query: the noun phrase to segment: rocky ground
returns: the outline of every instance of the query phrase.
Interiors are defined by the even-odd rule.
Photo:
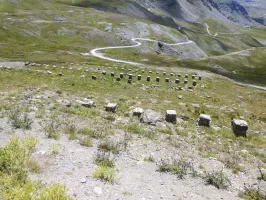
[[[39,181],[43,184],[62,183],[66,185],[69,194],[75,199],[233,199],[240,199],[239,192],[244,190],[245,186],[266,190],[266,182],[258,179],[260,175],[258,167],[265,168],[265,123],[263,119],[265,112],[264,91],[235,85],[231,82],[206,72],[201,74],[202,78],[197,85],[192,91],[186,85],[180,83],[183,89],[179,91],[173,88],[173,83],[165,83],[163,71],[145,70],[144,74],[140,71],[130,70],[127,66],[115,65],[109,68],[97,66],[93,67],[84,65],[78,66],[27,66],[20,69],[1,68],[2,79],[0,113],[0,146],[4,147],[12,137],[24,138],[29,137],[37,138],[39,142],[31,157],[35,163],[38,173],[30,172],[30,179]],[[137,116],[133,116],[133,110],[138,107],[154,110],[156,116],[151,119],[164,119],[166,109],[172,109],[177,110],[177,124],[168,123],[164,120],[155,126],[143,124]],[[236,138],[231,130],[230,123],[232,117],[244,119],[248,121],[250,125],[247,138]],[[95,177],[95,172],[101,165],[95,160],[104,154],[106,160],[111,160],[114,165],[113,172],[106,172],[108,177],[105,181]],[[129,73],[134,74],[133,85],[128,84],[123,78],[117,86],[109,74],[112,71],[125,73],[126,80]],[[210,114],[213,119],[211,127],[197,127],[197,120],[200,113]],[[117,113],[106,112],[104,106],[109,102],[118,103]],[[216,174],[225,181],[218,181],[218,185],[212,184],[207,184],[209,175]],[[182,81],[185,76],[185,71],[167,71],[167,76],[171,80],[176,80],[175,74],[180,73]],[[151,75],[151,84],[142,79],[141,84],[137,83],[135,74],[140,74],[144,77]],[[21,125],[30,124],[30,128],[16,127],[14,115],[22,119]],[[227,86],[228,95],[219,95],[219,89],[222,94],[223,84]],[[177,172],[162,167],[173,166],[175,162]],[[192,83],[191,74],[195,74],[187,70],[189,85]],[[160,76],[162,81],[155,86],[155,76]],[[96,81],[91,80],[92,73],[98,77]],[[108,75],[103,75],[101,71],[106,71]],[[223,185],[227,186],[223,189],[217,189]],[[92,106],[91,101],[95,103],[96,107]],[[3,77],[9,78],[9,83]],[[112,85],[108,89],[107,84]],[[216,84],[218,88],[212,87]],[[236,105],[231,104],[236,101]]]

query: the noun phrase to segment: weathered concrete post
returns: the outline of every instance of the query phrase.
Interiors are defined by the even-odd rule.
[[[165,116],[166,121],[172,123],[176,123],[177,119],[177,117],[176,119],[177,114],[175,110],[166,110],[166,118]]]
[[[114,112],[115,113],[117,109],[117,104],[115,103],[109,103],[105,106],[106,110],[106,111],[110,112]]]
[[[92,79],[95,80],[97,80],[97,76],[93,75],[92,74]]]
[[[115,73],[113,72],[111,72],[111,76],[114,77],[115,75]]]
[[[186,78],[184,81],[184,84],[188,84],[188,80]]]
[[[191,85],[196,86],[197,85],[197,81],[193,80],[193,84]]]
[[[150,80],[150,76],[147,76],[146,80],[149,82]]]
[[[166,75],[166,72],[163,72],[163,75]]]
[[[156,82],[160,82],[160,77],[156,77]]]
[[[241,136],[245,137],[247,136],[248,124],[246,121],[242,120],[233,120],[231,123],[232,129],[235,135],[237,136]]]
[[[102,74],[105,75],[106,75],[106,71],[102,71]]]
[[[129,79],[132,79],[134,77],[132,76],[134,75],[130,74],[128,75]]]
[[[124,76],[124,74],[122,73],[120,73],[120,78],[123,78]]]
[[[165,82],[169,82],[170,81],[168,77],[167,79],[166,77]]]
[[[201,114],[198,120],[198,125],[201,126],[210,126],[211,122],[211,118],[210,115],[202,114]]]
[[[142,76],[140,75],[138,75],[138,80],[141,80]]]
[[[175,83],[180,83],[180,81],[181,80],[177,79],[176,78]]]

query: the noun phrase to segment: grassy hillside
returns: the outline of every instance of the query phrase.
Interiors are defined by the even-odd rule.
[[[264,33],[265,29],[260,27],[252,27],[251,30],[237,26],[233,24],[224,24],[210,19],[201,23],[192,23],[180,20],[176,22],[178,28],[175,29],[157,25],[145,19],[115,13],[98,11],[89,7],[100,4],[103,7],[116,6],[117,1],[76,1],[74,5],[71,0],[43,1],[34,1],[33,3],[26,0],[13,1],[16,3],[4,0],[0,6],[0,47],[2,50],[0,53],[0,59],[5,60],[20,60],[44,63],[59,63],[72,62],[77,63],[96,59],[89,56],[83,56],[79,53],[85,53],[96,47],[126,45],[132,43],[128,40],[133,37],[140,37],[151,38],[171,42],[183,41],[187,38],[195,42],[198,48],[202,50],[209,56],[221,56],[221,58],[210,59],[214,64],[202,64],[202,61],[193,60],[193,63],[187,63],[187,60],[175,62],[176,59],[182,59],[182,56],[158,55],[154,49],[153,44],[142,48],[126,50],[107,51],[112,57],[117,58],[135,61],[148,60],[143,63],[154,65],[172,66],[177,65],[190,68],[200,68],[204,65],[204,69],[220,72],[214,69],[216,63],[230,72],[238,69],[239,73],[235,74],[226,73],[226,75],[241,80],[243,76],[245,81],[256,82],[260,84],[264,84],[264,53],[254,55],[248,59],[248,66],[244,67],[246,61],[238,57],[224,61],[223,55],[234,52],[256,47],[262,47],[266,41],[266,37]],[[190,46],[174,47],[177,51],[192,55],[198,49]],[[218,33],[216,37],[212,36],[207,33],[205,23],[209,24],[209,31],[213,34]],[[86,2],[86,6],[81,6],[84,2]],[[141,51],[145,48],[145,54]],[[253,68],[258,69],[258,71],[252,70]],[[104,61],[97,60],[99,63]]]

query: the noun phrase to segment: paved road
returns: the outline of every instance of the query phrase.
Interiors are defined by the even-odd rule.
[[[105,56],[101,53],[99,52],[103,50],[113,49],[117,49],[134,48],[142,45],[142,43],[138,41],[158,42],[160,41],[144,38],[132,38],[131,40],[136,43],[135,45],[127,46],[122,46],[106,47],[98,48],[91,50],[91,54],[96,57],[107,60],[120,63],[135,65],[142,65],[144,64],[133,62],[127,61],[115,59]],[[175,46],[189,44],[194,42],[192,41],[188,40],[190,41],[175,43],[168,43],[160,42],[163,43],[164,45],[171,46]]]

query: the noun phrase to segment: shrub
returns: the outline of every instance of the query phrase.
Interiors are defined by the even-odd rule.
[[[108,151],[114,154],[119,154],[119,145],[114,143],[115,142],[110,141],[106,141],[98,145],[98,147],[100,150],[108,152]]]
[[[92,147],[92,142],[90,137],[88,136],[87,136],[83,138],[79,138],[79,141],[81,146]]]
[[[31,153],[34,149],[37,143],[37,139],[30,139],[20,140],[17,138],[12,138],[10,142],[7,144],[5,148],[0,148],[0,172],[12,176],[21,181],[25,181],[27,178],[27,170],[30,159],[30,155]]]
[[[58,155],[63,149],[61,145],[59,144],[51,144],[50,148],[49,149],[49,154],[52,155]]]
[[[48,138],[52,138],[58,140],[60,138],[60,134],[59,129],[61,128],[61,124],[58,120],[54,119],[50,119],[52,120],[47,121],[43,124],[43,128],[45,133]]]
[[[163,172],[168,172],[177,176],[178,178],[183,179],[186,174],[190,173],[194,176],[196,176],[196,172],[194,169],[193,165],[189,162],[186,161],[182,159],[177,160],[176,158],[175,160],[171,161],[173,162],[169,161],[161,160],[159,164],[159,168],[158,171]]]
[[[78,130],[78,133],[83,135],[87,135],[91,136],[93,132],[94,131],[90,128],[86,127],[87,128],[82,128]]]
[[[18,109],[16,110],[10,111],[8,115],[9,119],[9,120],[12,124],[13,127],[17,129],[20,129],[21,128],[25,130],[30,130],[31,128],[32,123],[33,123],[31,119],[29,118],[27,113],[22,114]]]
[[[242,198],[246,200],[266,200],[266,195],[261,192],[260,188],[253,188],[245,186],[244,191],[240,192],[239,195]]]
[[[113,183],[115,180],[115,169],[112,167],[104,166],[100,166],[98,169],[97,168],[93,174],[93,177],[97,179],[103,180],[108,182]]]
[[[155,160],[151,155],[148,157],[144,158],[144,161],[149,162],[153,162],[151,163],[155,162]]]
[[[65,185],[61,184],[53,184],[53,185],[47,188],[43,189],[43,190],[39,196],[39,197],[36,198],[36,200],[72,200],[73,198],[69,197],[71,196],[66,195],[66,189]]]
[[[104,166],[111,167],[111,168],[115,166],[114,161],[113,157],[112,159],[110,153],[108,152],[102,151],[98,151],[96,155],[95,162],[96,164],[100,166]]]
[[[68,136],[69,136],[69,140],[74,140],[78,137],[76,137],[77,129],[75,125],[73,124],[69,124],[68,126],[67,124],[65,131]]]
[[[9,142],[4,148],[0,148],[0,195],[3,200],[7,200],[11,199],[18,200],[26,200],[30,199],[41,200],[55,199],[62,200],[71,200],[72,198],[66,195],[65,185],[59,185],[55,184],[50,187],[46,188],[42,188],[42,185],[38,182],[33,182],[28,179],[28,169],[33,167],[34,163],[30,160],[30,156],[35,147],[37,143],[37,139],[31,138],[20,140],[17,138],[12,138]]]
[[[226,189],[228,188],[228,184],[229,182],[228,178],[224,175],[223,170],[222,170],[218,172],[212,172],[208,173],[205,177],[206,184],[215,186],[216,188],[221,189]]]

